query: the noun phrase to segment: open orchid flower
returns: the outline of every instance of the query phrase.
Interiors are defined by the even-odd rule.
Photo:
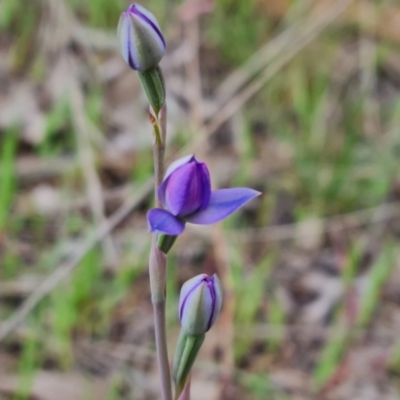
[[[226,218],[249,201],[262,193],[248,188],[230,188],[211,191],[211,184],[209,172],[205,163],[197,161],[193,154],[178,160],[171,164],[158,191],[159,198],[165,209],[155,208],[150,210],[147,215],[148,222],[151,232],[177,236],[183,232],[186,222],[203,225],[212,224]]]

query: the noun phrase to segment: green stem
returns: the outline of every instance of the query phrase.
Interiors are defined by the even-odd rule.
[[[137,72],[143,89],[152,108],[157,116],[165,104],[165,88],[163,75],[161,70],[159,66],[158,66],[143,72]]]
[[[166,328],[165,307],[166,301],[165,297],[166,291],[166,279],[167,259],[165,254],[158,248],[156,236],[154,235],[152,241],[149,264],[149,271],[151,295],[154,313],[155,338],[162,390],[162,400],[172,400],[172,394],[170,370],[168,356],[166,334]],[[158,119],[158,114],[152,123],[154,128],[155,140],[153,147],[155,182],[155,200],[157,207],[162,207],[158,198],[158,188],[162,181],[164,172],[165,139],[166,135],[165,129],[166,123],[161,123]],[[166,119],[165,110],[162,114]]]
[[[164,234],[159,234],[157,238],[157,244],[160,250],[161,249],[166,255],[172,247],[175,242],[177,238],[177,236],[168,235]]]
[[[181,395],[180,395],[178,400],[190,400],[190,386],[191,382],[190,375],[187,380],[187,382],[183,391]]]
[[[189,335],[185,333],[183,329],[182,329],[179,336],[174,359],[173,372],[173,376],[175,383],[175,400],[180,399],[182,394],[184,391],[189,379],[190,371],[194,363],[205,338],[205,334],[199,335]]]

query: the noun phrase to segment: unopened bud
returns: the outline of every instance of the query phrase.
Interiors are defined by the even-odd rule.
[[[211,277],[205,274],[201,274],[187,281],[182,287],[180,297],[179,316],[182,327],[186,334],[195,335],[200,335],[205,333],[209,330],[216,320],[221,309],[222,303],[222,289],[221,284],[216,274]]]
[[[118,26],[118,37],[121,51],[123,57],[126,62],[132,69],[143,72],[156,67],[164,55],[166,50],[166,43],[157,21],[153,14],[138,4],[132,3],[126,11],[121,14]]]

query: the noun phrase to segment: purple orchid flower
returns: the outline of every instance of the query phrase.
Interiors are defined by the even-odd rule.
[[[157,66],[164,55],[166,50],[166,43],[158,23],[153,14],[139,4],[132,3],[126,11],[122,13],[119,22],[117,32],[122,55],[125,61],[132,69],[143,72]]]
[[[197,161],[193,154],[178,160],[171,164],[158,191],[159,198],[165,209],[155,208],[150,210],[147,215],[148,222],[151,232],[176,236],[183,232],[186,222],[203,225],[212,224],[226,218],[249,201],[262,193],[248,188],[231,188],[212,191],[209,172],[205,163]]]
[[[186,334],[195,335],[200,335],[206,333],[215,322],[220,312],[222,304],[222,286],[216,274],[211,277],[205,274],[201,274],[187,281],[182,287],[180,295],[179,314],[181,325]]]

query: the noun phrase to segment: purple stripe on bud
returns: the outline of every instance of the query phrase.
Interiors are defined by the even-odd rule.
[[[138,5],[134,3],[129,7],[128,11],[138,16],[148,23],[154,30],[158,35],[160,39],[164,45],[164,47],[166,47],[166,43],[163,35],[155,19],[153,20],[148,17],[143,11],[143,7],[138,6]],[[139,10],[142,9],[142,11]]]
[[[215,274],[211,277],[205,274],[201,274],[187,281],[182,287],[180,297],[179,317],[181,322],[182,327],[187,334],[196,335],[200,335],[206,333],[214,323],[220,311],[222,304],[222,288],[218,278]]]
[[[211,307],[211,312],[210,317],[208,321],[207,328],[207,332],[211,327],[213,322],[213,318],[215,313],[216,301],[216,296],[214,284],[212,278],[207,278],[206,283],[207,283],[207,287],[210,292],[212,302]]]
[[[166,43],[156,19],[148,10],[138,4],[134,3],[124,12],[121,15],[118,26],[118,36],[121,52],[124,59],[132,69],[140,71],[145,71],[157,66],[165,53],[166,47]]]

